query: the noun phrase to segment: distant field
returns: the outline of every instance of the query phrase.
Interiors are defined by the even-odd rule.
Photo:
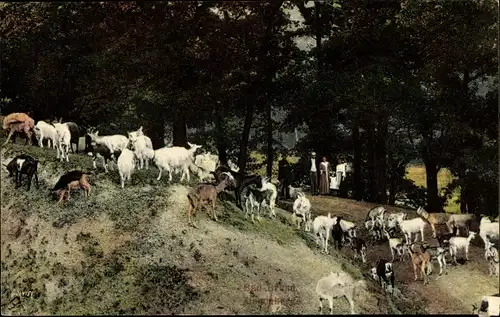
[[[422,165],[413,165],[406,168],[406,178],[413,181],[416,186],[420,186],[426,188],[426,176],[425,167]],[[449,170],[442,168],[438,174],[438,189],[440,190],[448,185],[452,181],[454,177]],[[460,189],[457,189],[452,198],[448,200],[447,204],[444,208],[445,212],[452,213],[456,213],[460,212],[460,204],[455,202],[459,197]],[[255,151],[250,153],[251,160],[259,164],[264,163],[266,156]],[[278,164],[278,160],[276,160],[273,165],[273,179],[277,179]],[[265,165],[260,168],[252,171],[259,175],[265,175],[266,171],[266,167]],[[294,156],[291,156],[286,159],[291,163],[296,163],[299,158]]]

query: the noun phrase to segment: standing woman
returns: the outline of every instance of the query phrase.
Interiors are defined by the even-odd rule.
[[[322,162],[321,162],[319,167],[320,171],[320,175],[319,188],[320,195],[328,195],[330,191],[330,178],[329,180],[330,165],[326,158],[327,157],[322,157]]]

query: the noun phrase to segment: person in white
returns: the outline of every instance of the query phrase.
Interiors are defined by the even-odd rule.
[[[311,186],[311,195],[316,195],[317,193],[318,186],[317,175],[316,153],[312,151],[310,160],[311,160],[310,176]]]

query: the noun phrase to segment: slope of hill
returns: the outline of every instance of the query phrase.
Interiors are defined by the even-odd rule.
[[[70,201],[57,205],[49,190],[64,172],[77,168],[91,170],[90,156],[70,155],[70,163],[56,161],[54,150],[18,145],[8,145],[1,153],[2,164],[22,151],[40,159],[39,175],[40,187],[27,192],[25,188],[14,189],[13,180],[8,178],[4,166],[1,175],[1,310],[2,314],[199,314],[254,314],[277,313],[309,314],[318,312],[318,300],[315,294],[315,286],[318,279],[332,271],[345,270],[355,278],[367,278],[367,268],[354,263],[349,256],[331,251],[330,255],[321,254],[310,237],[290,225],[290,213],[278,209],[278,220],[264,220],[254,225],[230,202],[218,202],[219,222],[213,222],[203,211],[197,215],[198,229],[187,226],[187,186],[178,184],[168,185],[165,179],[159,182],[155,180],[156,170],[136,172],[132,177],[132,183],[121,189],[116,171],[92,174],[89,179],[93,187],[91,197],[85,198],[79,193],[74,193]],[[393,299],[382,294],[374,283],[369,281],[367,289],[360,291],[356,299],[356,311],[363,313],[427,313],[419,295],[410,297],[398,295]],[[347,300],[337,299],[334,306],[334,313],[341,314],[350,312]]]

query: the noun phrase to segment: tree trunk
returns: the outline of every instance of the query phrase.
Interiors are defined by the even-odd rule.
[[[267,176],[271,179],[272,175],[273,159],[274,154],[273,147],[273,135],[272,114],[272,103],[269,99],[268,101],[267,112]]]
[[[321,20],[320,5],[321,5],[319,1],[315,1],[315,16],[314,25],[316,41],[316,54],[317,64],[318,78],[322,78],[323,70],[322,59],[321,55],[322,49],[322,43]]]
[[[221,112],[222,110],[217,108],[216,113],[216,140],[219,159],[220,164],[225,165],[227,166],[228,162],[227,157],[227,150],[225,134],[225,123]]]
[[[173,117],[173,146],[188,147],[187,142],[187,138],[186,119],[185,114],[182,109],[178,109]]]
[[[151,131],[148,131],[151,138],[152,144],[154,149],[157,149],[165,146],[164,142],[165,134],[165,120],[161,119],[157,119],[159,120],[154,120],[151,124]]]
[[[379,120],[378,124],[377,139],[376,154],[377,166],[376,170],[377,174],[377,202],[383,204],[387,204],[387,150],[386,141],[388,130],[388,119],[386,116],[382,116]]]
[[[248,146],[250,131],[253,119],[253,112],[254,106],[249,104],[247,107],[244,124],[243,132],[240,144],[240,152],[238,166],[239,164],[240,173],[245,173],[247,156]]]
[[[374,127],[369,125],[366,129],[367,133],[367,158],[368,180],[368,188],[369,190],[368,195],[368,199],[371,203],[377,201],[377,194],[378,190],[376,172],[375,166],[376,158],[376,147],[375,140],[376,142]]]
[[[363,190],[363,186],[361,176],[361,172],[362,152],[359,134],[359,127],[358,123],[355,119],[352,130],[352,139],[354,147],[353,173],[353,193],[354,199],[358,201],[362,200],[364,195]]]
[[[437,175],[438,171],[437,164],[434,160],[428,158],[424,160],[426,171],[427,195],[427,206],[428,212],[442,212],[441,207],[439,201],[439,197]]]

